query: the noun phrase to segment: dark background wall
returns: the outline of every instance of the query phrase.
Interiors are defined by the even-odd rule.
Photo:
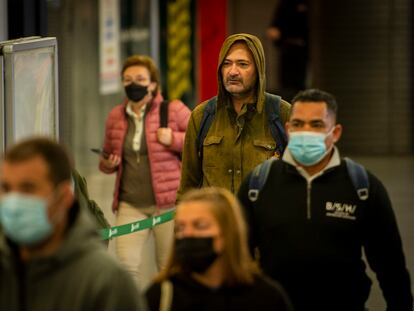
[[[363,154],[404,154],[413,152],[412,121],[413,117],[412,96],[412,11],[410,0],[368,0],[360,1],[354,0],[340,1],[318,0],[313,14],[314,84],[336,94],[340,105],[339,120],[346,126],[341,146],[347,152]]]
[[[339,105],[339,120],[345,128],[340,146],[343,153],[376,155],[385,154],[408,154],[413,152],[412,122],[413,118],[412,99],[412,39],[413,27],[411,22],[413,8],[410,0],[350,0],[344,1],[312,0],[310,8],[311,54],[310,74],[308,87],[317,87],[333,93],[337,98]],[[277,1],[272,2],[264,0],[231,0],[229,7],[229,33],[248,32],[255,34],[262,40],[266,53],[268,84],[268,89],[277,92],[278,83],[277,79],[278,53],[265,36],[265,30],[270,21],[273,9]]]

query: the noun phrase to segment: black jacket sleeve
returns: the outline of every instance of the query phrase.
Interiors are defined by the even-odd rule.
[[[396,219],[389,197],[385,188],[379,180],[370,173],[370,196],[368,204],[368,212],[367,223],[364,230],[366,230],[365,234],[364,249],[369,265],[376,274],[378,280],[387,304],[387,310],[412,310],[413,306],[413,299],[411,291],[410,277],[406,265],[401,238],[398,228]]]

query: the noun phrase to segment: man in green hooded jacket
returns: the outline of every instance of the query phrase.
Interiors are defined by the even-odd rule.
[[[247,175],[256,165],[273,156],[280,156],[276,151],[276,146],[282,142],[276,142],[271,133],[265,109],[265,60],[263,47],[259,39],[255,36],[248,34],[235,34],[228,37],[224,42],[220,52],[217,72],[218,78],[218,89],[216,109],[214,119],[204,140],[201,152],[199,150],[197,138],[204,111],[209,101],[203,102],[194,109],[189,120],[182,157],[182,166],[181,183],[178,192],[178,198],[192,188],[211,186],[217,186],[225,188],[234,193],[238,191],[240,184]],[[290,109],[290,104],[282,99],[279,104],[279,116],[282,126],[287,122]]]

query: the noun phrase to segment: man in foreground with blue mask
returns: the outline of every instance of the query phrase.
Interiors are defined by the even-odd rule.
[[[335,145],[341,137],[342,127],[336,123],[337,109],[336,101],[331,94],[315,89],[299,92],[293,100],[290,118],[286,125],[289,141],[281,161],[271,162],[266,181],[258,194],[251,196],[251,174],[243,183],[239,192],[239,197],[245,209],[246,219],[250,228],[250,248],[259,250],[261,266],[265,273],[281,283],[289,295],[296,310],[344,310],[363,311],[370,292],[371,281],[366,274],[366,266],[362,257],[362,248],[371,268],[375,272],[387,304],[387,310],[412,310],[413,304],[409,274],[407,270],[401,240],[393,210],[386,190],[380,181],[358,164],[340,158],[339,151]],[[363,173],[363,177],[355,179],[366,183],[365,189],[357,188],[348,165]]]
[[[75,199],[71,184],[72,167],[68,155],[60,145],[46,138],[33,138],[24,141],[10,148],[6,153],[1,164],[0,173],[1,196],[0,201],[0,222],[3,233],[0,237],[0,310],[129,310],[146,310],[142,300],[130,276],[112,259],[103,246],[97,233],[96,226],[92,219],[79,206]]]

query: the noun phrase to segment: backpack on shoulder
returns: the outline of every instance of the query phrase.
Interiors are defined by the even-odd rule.
[[[268,93],[265,93],[265,111],[267,115],[268,123],[272,136],[276,143],[275,153],[281,156],[287,144],[287,139],[285,131],[280,119],[280,112],[279,114],[281,97],[279,96]],[[217,97],[215,96],[209,100],[204,110],[202,119],[200,124],[200,128],[197,137],[197,151],[200,159],[202,159],[203,143],[211,126],[213,122],[216,110],[217,104]]]
[[[168,126],[168,109],[170,101],[169,100],[165,100],[161,102],[160,107],[159,114],[160,112],[160,128],[167,128]],[[181,153],[176,153],[176,154],[180,161],[182,160]]]
[[[368,199],[369,195],[369,181],[367,172],[365,167],[349,158],[345,157],[344,160],[346,164],[348,173],[352,183],[358,196],[360,200],[364,201]],[[256,202],[259,196],[260,192],[263,188],[265,184],[269,174],[272,164],[276,159],[274,158],[270,158],[260,164],[255,168],[250,176],[249,183],[248,197],[251,202]]]

